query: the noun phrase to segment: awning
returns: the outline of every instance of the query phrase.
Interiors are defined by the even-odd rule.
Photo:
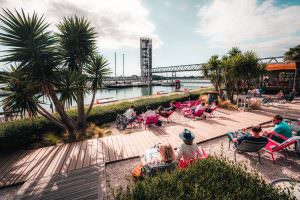
[[[296,68],[296,63],[294,62],[290,62],[288,63],[278,63],[268,64],[266,68],[266,70],[271,71],[282,70],[280,71],[289,70],[295,70]]]

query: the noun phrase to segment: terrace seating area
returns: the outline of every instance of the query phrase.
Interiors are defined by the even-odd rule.
[[[133,132],[126,134],[116,128],[112,130],[113,134],[110,136],[55,146],[20,152],[10,155],[0,155],[0,187],[4,187],[12,185],[25,183],[20,189],[18,199],[28,199],[39,196],[43,196],[46,191],[48,196],[52,196],[49,191],[57,192],[63,190],[70,191],[72,187],[67,185],[71,183],[75,172],[97,166],[102,166],[94,172],[97,177],[97,184],[98,198],[102,198],[105,192],[105,178],[102,174],[106,164],[117,162],[131,158],[137,158],[147,149],[158,143],[170,143],[174,148],[178,148],[182,141],[178,136],[186,127],[195,134],[195,143],[199,144],[223,136],[230,131],[235,131],[250,127],[255,124],[260,124],[269,123],[274,113],[283,115],[285,117],[297,119],[300,115],[300,103],[298,98],[294,103],[275,106],[265,109],[249,112],[229,112],[220,108],[215,111],[215,117],[204,120],[194,120],[186,117],[179,111],[174,112],[170,118],[172,119],[167,123],[167,119],[160,118],[163,122],[162,126],[150,126],[145,130],[143,126],[135,126],[129,129]],[[55,180],[62,180],[63,177],[70,178],[70,181],[57,181],[64,185],[60,187],[55,187]],[[77,197],[81,195],[86,195],[86,191],[82,191]],[[44,186],[38,186],[39,181],[43,182]],[[182,104],[179,109],[183,109]],[[92,194],[97,197],[95,193]]]

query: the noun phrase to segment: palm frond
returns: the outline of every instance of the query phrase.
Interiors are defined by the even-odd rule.
[[[104,78],[108,76],[111,72],[110,68],[108,68],[109,63],[108,61],[103,55],[99,54],[95,54],[91,56],[90,55],[89,60],[87,66],[83,69],[85,69],[85,74],[87,75],[91,90],[95,91],[96,90],[102,87],[102,83]]]

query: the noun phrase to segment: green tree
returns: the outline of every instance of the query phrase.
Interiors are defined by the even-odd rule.
[[[289,49],[284,55],[284,60],[287,61],[294,61],[296,64],[295,79],[295,83],[294,86],[296,87],[292,89],[294,89],[298,88],[299,91],[300,89],[300,45],[298,45],[294,47]]]
[[[222,69],[221,62],[218,56],[219,55],[212,55],[207,64],[203,65],[203,70],[204,76],[210,80],[214,86],[216,91],[218,91],[220,95],[222,80]]]
[[[74,138],[76,132],[84,128],[87,115],[90,111],[85,113],[83,97],[89,91],[95,92],[101,86],[102,78],[109,73],[107,60],[99,55],[95,55],[95,33],[89,22],[83,18],[73,17],[65,18],[58,26],[59,31],[56,35],[48,30],[49,24],[45,22],[45,17],[38,17],[36,13],[26,15],[24,11],[12,13],[9,9],[3,10],[0,19],[1,23],[0,28],[0,44],[7,47],[6,54],[2,57],[1,62],[10,63],[16,63],[16,67],[4,73],[0,76],[2,82],[6,83],[5,89],[13,93],[3,100],[2,104],[10,107],[13,111],[20,112],[26,111],[34,116],[40,114],[57,125],[70,133],[70,137]],[[43,108],[43,102],[38,100],[41,96],[51,99],[57,111],[57,115],[50,114],[47,110]],[[78,107],[78,113],[77,120],[66,113],[65,107],[71,104],[74,99],[77,103]],[[93,62],[94,57],[101,58],[101,62]],[[93,105],[92,101],[88,111]]]
[[[235,94],[239,94],[241,90],[241,85],[243,90],[247,90],[258,82],[255,80],[264,73],[264,66],[259,63],[259,59],[254,51],[246,51],[244,54],[238,47],[234,47],[229,50],[227,54],[223,56],[220,60],[217,55],[212,56],[209,60],[207,64],[203,66],[204,75],[211,80],[217,91],[221,91],[221,88],[225,88],[227,95],[228,99],[232,101]]]

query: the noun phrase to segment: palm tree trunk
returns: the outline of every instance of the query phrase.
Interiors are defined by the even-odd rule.
[[[63,107],[59,101],[52,85],[48,84],[47,86],[51,99],[54,104],[56,109],[59,114],[64,125],[66,126],[67,130],[71,135],[75,133],[73,132],[76,131],[76,126],[74,120],[68,116],[63,108]]]
[[[77,125],[79,129],[82,129],[86,127],[86,118],[84,108],[84,96],[83,91],[77,94],[77,106],[78,114]],[[78,70],[79,76],[81,76],[83,71],[82,66],[81,60],[79,59],[77,59],[77,63],[79,67],[79,72]]]
[[[85,115],[86,117],[86,119],[89,115],[92,109],[94,102],[96,93],[96,89],[94,92],[93,90],[93,94],[91,102],[87,111]]]
[[[65,130],[67,129],[65,125],[62,123],[54,119],[50,116],[45,113],[41,110],[38,110],[37,112],[48,120],[55,124],[57,126]]]

